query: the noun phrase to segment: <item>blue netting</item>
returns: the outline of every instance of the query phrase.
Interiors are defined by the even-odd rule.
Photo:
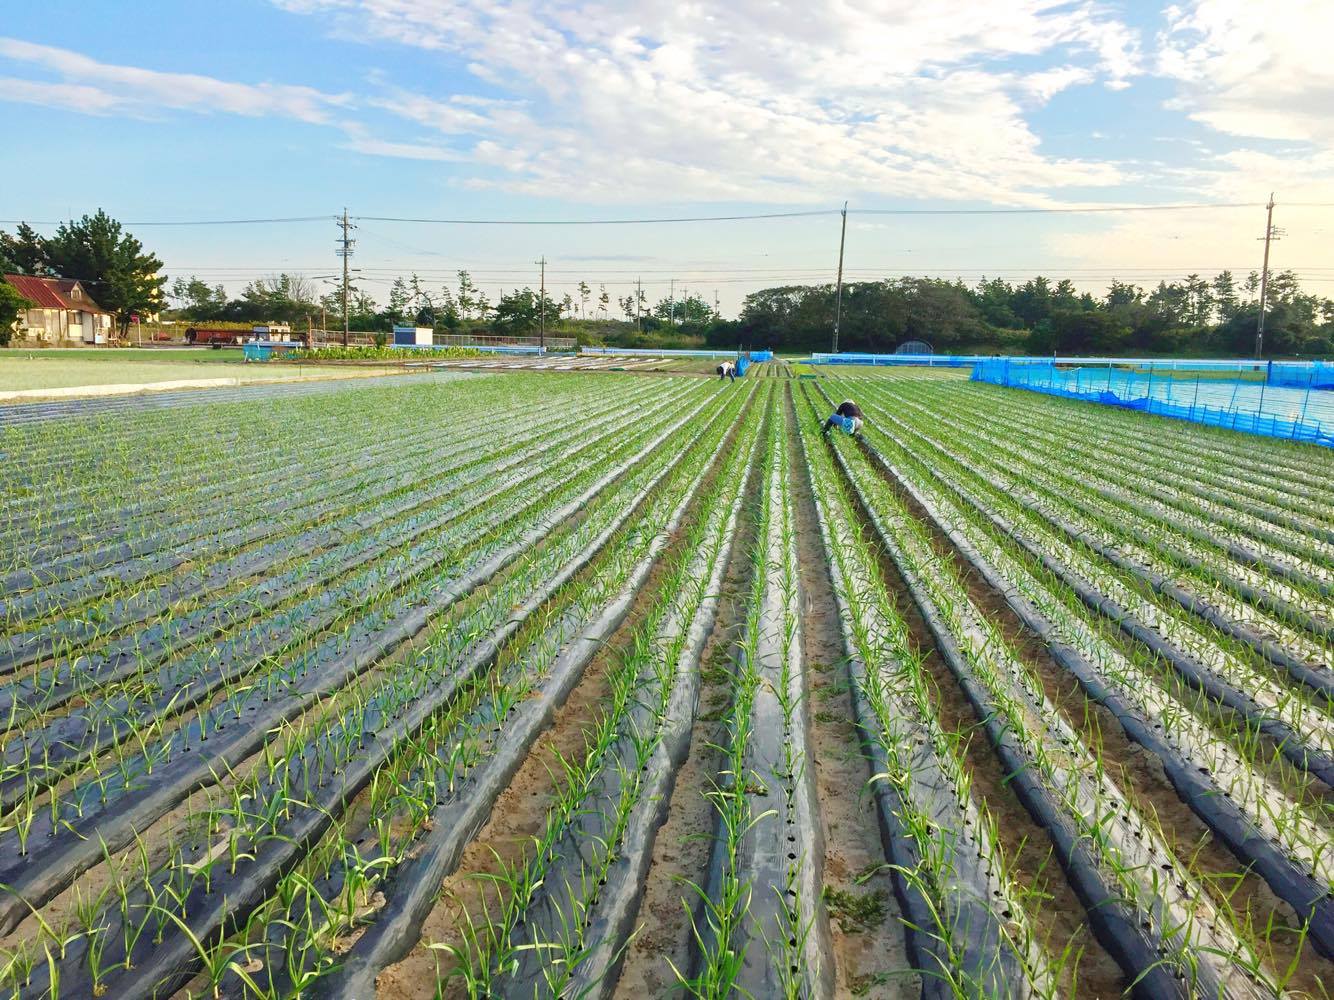
[[[1182,371],[1156,372],[1150,363],[1146,368],[1090,367],[1062,367],[1050,361],[985,359],[974,364],[972,380],[1136,410],[1244,432],[1334,447],[1334,393],[1318,388],[1311,365],[1300,366],[1308,373],[1303,388],[1293,388],[1273,381],[1273,364],[1266,379],[1243,380],[1238,378],[1189,376]]]
[[[1292,363],[1270,362],[1266,379],[1270,385],[1304,389],[1309,388],[1328,390],[1334,388],[1334,363],[1317,361],[1309,363]]]

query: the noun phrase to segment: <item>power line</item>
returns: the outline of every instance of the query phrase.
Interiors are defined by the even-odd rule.
[[[613,219],[487,219],[465,218],[423,218],[360,216],[355,217],[361,221],[420,224],[505,226],[512,225],[558,226],[664,224],[779,219],[822,216],[837,213],[838,209],[817,209],[819,210],[710,216]]]
[[[866,273],[870,272],[911,274],[942,270],[964,274],[981,274],[1047,271],[1053,274],[1078,276],[1089,272],[1151,275],[1200,272],[1209,273],[1252,270],[1249,265],[1173,265],[1157,266],[1108,264],[1093,266],[1066,266],[1058,264],[1008,264],[961,267],[923,264],[909,267],[884,265],[871,263],[847,268],[849,272]],[[588,267],[580,268],[547,268],[549,274],[577,276],[592,274],[643,274],[669,276],[735,276],[785,274],[827,274],[827,267],[797,265],[789,266],[777,265],[763,268],[731,267],[677,267],[642,269]],[[324,270],[328,265],[300,265],[278,264],[245,266],[213,265],[167,265],[162,270],[175,273],[258,275]],[[420,277],[452,277],[457,273],[455,268],[368,267],[361,269],[365,273],[399,276],[413,272]],[[464,266],[470,275],[519,276],[530,274],[530,268],[497,267],[493,268]],[[1296,272],[1334,272],[1334,266],[1291,264],[1286,269]]]
[[[193,220],[127,221],[121,224],[128,227],[221,226],[277,224],[326,222],[331,216],[326,214],[316,216],[273,218]],[[71,220],[62,220],[57,222],[14,219],[0,219],[0,224],[16,225],[24,222],[33,226],[60,226]]]
[[[1159,205],[1128,205],[1072,207],[1029,207],[970,209],[863,209],[849,210],[851,214],[876,215],[1000,215],[1023,214],[1082,214],[1139,212],[1254,209],[1258,207],[1264,207],[1262,203],[1194,203]]]
[[[417,224],[505,226],[571,226],[668,224],[789,219],[841,215],[840,207],[797,211],[695,216],[575,219],[513,219],[392,217],[369,215],[349,216],[357,221]],[[1251,209],[1263,207],[1263,203],[1189,203],[1158,205],[1046,206],[1037,207],[847,209],[853,215],[919,216],[1043,214],[1087,214]],[[124,226],[156,227],[229,226],[326,222],[330,215],[229,219],[125,221]],[[1334,203],[1296,202],[1289,204],[1307,207],[1334,207]],[[54,226],[64,222],[39,221],[29,225]],[[27,220],[15,219],[0,219],[0,224],[17,224]]]

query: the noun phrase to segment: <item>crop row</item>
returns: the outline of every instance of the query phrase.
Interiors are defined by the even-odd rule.
[[[918,604],[930,610],[937,643],[987,728],[1028,809],[1062,842],[1053,826],[1076,822],[1074,845],[1088,842],[1123,855],[1091,860],[1108,894],[1080,896],[1134,901],[1137,915],[1128,915],[1123,927],[1149,932],[1134,950],[1107,921],[1108,906],[1100,906],[1101,934],[1130,976],[1165,963],[1210,995],[1219,989],[1268,993],[1294,972],[1282,955],[1300,952],[1307,933],[1318,950],[1330,955],[1328,813],[1313,788],[1321,751],[1309,749],[1280,719],[1305,720],[1308,743],[1323,740],[1325,700],[1281,685],[1269,712],[1248,710],[1276,682],[1254,658],[1248,674],[1235,673],[1250,653],[1177,607],[1175,629],[1164,631],[1171,608],[1153,605],[1154,590],[1113,577],[1084,538],[1064,532],[1026,504],[1027,482],[991,482],[987,450],[969,446],[979,429],[951,434],[951,417],[969,406],[965,397],[946,408],[913,406],[917,385],[894,383],[894,395],[865,379],[855,389],[871,420],[863,448],[839,443],[840,457]],[[1105,770],[1103,749],[1063,726],[1042,685],[968,600],[969,586],[942,569],[919,515],[1009,604],[1027,626],[1046,640],[1060,665],[1076,678],[1088,701],[1110,709],[1131,739],[1158,756],[1179,796],[1237,856],[1237,864],[1259,871],[1301,924],[1294,947],[1288,930],[1249,925],[1250,914],[1237,914],[1155,827],[1153,803],[1136,802]],[[1060,854],[1072,880],[1080,876],[1069,850]],[[887,484],[906,491],[915,509],[906,509]],[[1310,778],[1278,762],[1279,755],[1309,770]],[[1099,817],[1097,830],[1076,829],[1087,817]],[[1155,630],[1135,627],[1137,614],[1154,623]],[[1158,872],[1149,886],[1133,884],[1147,872]],[[1231,685],[1213,671],[1229,663]],[[849,394],[849,385],[834,384],[834,394]]]
[[[214,771],[220,766],[225,767],[229,759],[239,762],[254,751],[261,743],[268,758],[272,744],[266,738],[282,728],[274,729],[272,722],[296,718],[292,710],[309,703],[309,696],[317,691],[330,692],[338,690],[347,677],[330,670],[337,663],[327,661],[321,664],[318,674],[312,674],[312,679],[319,678],[316,684],[303,686],[299,680],[280,692],[278,688],[271,692],[272,698],[264,693],[266,689],[258,685],[231,702],[219,706],[214,711],[215,717],[213,721],[226,731],[220,737],[216,729],[206,737],[202,731],[198,736],[199,751],[207,750],[210,766],[204,766],[204,758],[198,756],[192,760],[183,755],[190,749],[188,736],[180,756],[160,764],[155,779],[155,789],[152,794],[132,796],[139,801],[131,803],[125,797],[118,800],[123,804],[129,804],[136,825],[140,828],[145,821],[151,822],[154,812],[160,815],[162,809],[186,787],[199,782],[204,770]],[[622,452],[615,449],[605,450],[599,472],[610,467],[611,471],[596,477],[589,487],[560,506],[546,518],[537,517],[527,524],[522,525],[515,543],[509,546],[503,561],[492,559],[492,575],[525,551],[534,542],[545,538],[577,510],[582,511],[576,534],[588,547],[590,534],[596,535],[599,525],[605,530],[594,539],[598,547],[605,543],[608,527],[595,517],[589,506],[590,499],[597,498],[596,510],[604,512],[603,516],[613,516],[623,521],[638,503],[632,499],[637,494],[624,495],[624,490],[638,490],[640,494],[651,488],[653,477],[664,475],[673,468],[678,446],[666,447],[666,442],[672,437],[672,433],[688,422],[690,415],[700,411],[696,407],[683,413],[678,412],[667,425],[646,425],[640,437],[631,436],[624,448],[630,450],[628,467],[618,457]],[[345,725],[335,727],[317,727],[309,731],[315,738],[315,745],[321,747],[314,772],[310,772],[310,764],[305,764],[305,770],[293,772],[290,767],[279,766],[277,757],[270,758],[274,763],[269,764],[268,781],[277,781],[280,771],[284,780],[290,782],[294,774],[307,779],[319,773],[320,768],[331,765],[334,773],[350,773],[351,765],[344,761],[335,761],[329,748],[338,746],[338,733],[354,732]],[[135,913],[154,912],[171,927],[171,920],[162,913],[160,903],[165,887],[172,887],[178,895],[185,890],[179,879],[183,870],[189,871],[192,862],[178,858],[176,864],[167,866],[176,874],[169,876],[157,871],[157,880],[146,876],[144,887],[136,891],[146,894],[131,901],[140,907]],[[369,698],[363,701],[354,699],[359,718],[383,721],[387,717],[393,717],[392,705],[411,705],[419,712],[423,711],[420,697],[416,700],[406,699],[400,694],[396,702],[390,693],[377,697],[390,699],[386,701]],[[498,589],[494,599],[488,604],[490,619],[498,628],[515,628],[520,619],[513,615],[515,592]],[[554,571],[559,564],[553,565],[549,559],[538,567],[533,567],[529,575],[524,575],[528,587],[548,590],[560,586],[561,574]],[[87,946],[80,960],[75,960],[65,971],[73,975],[91,975],[93,967],[102,968],[109,953],[98,948],[95,955]],[[154,961],[159,963],[165,975],[182,959],[179,945],[173,946],[176,950],[162,946],[159,941],[159,947],[153,949]],[[50,878],[53,859],[49,843],[40,860],[45,879],[37,879],[43,886],[28,896],[36,895],[38,901],[55,887]],[[470,587],[457,590],[451,600],[440,600],[436,608],[415,608],[409,617],[414,623],[426,620],[426,611],[442,612],[463,597]],[[411,729],[391,734],[389,738],[380,740],[377,745],[383,754],[402,744],[403,735]],[[441,685],[434,689],[433,700],[429,703],[444,704],[452,694],[453,687]],[[268,803],[300,802],[305,800],[294,790],[287,799],[273,796],[271,793],[262,797]],[[356,772],[363,783],[376,765],[368,761],[363,756]],[[56,867],[64,867],[67,874],[78,870],[80,858],[71,858],[68,853]],[[247,726],[240,729],[222,724],[228,716],[246,720]],[[201,911],[195,906],[190,912],[191,933],[199,934],[197,918]],[[396,630],[401,634],[408,634],[421,628],[405,620]],[[342,795],[356,794],[358,786],[355,782],[342,782]],[[628,469],[638,469],[615,491],[607,488],[619,481]],[[101,815],[98,827],[99,833],[105,834],[109,826],[106,815]],[[382,655],[389,640],[383,633],[379,637],[378,654]],[[441,666],[455,667],[458,661],[452,656],[442,657]],[[359,728],[363,735],[359,740],[349,741],[359,744],[365,737],[368,727],[375,728],[368,722],[364,722]],[[417,679],[416,684],[421,684],[420,674],[407,669],[401,676]],[[704,425],[711,430],[721,425],[716,416]],[[313,835],[308,828],[298,842],[307,844]],[[98,940],[109,941],[113,936],[125,941],[125,934],[112,935],[108,933]],[[378,652],[366,649],[367,663],[375,658]],[[556,500],[569,495],[569,490],[552,494]],[[172,792],[164,797],[160,792],[167,785],[173,786]],[[83,862],[88,863],[97,860],[84,851]],[[653,433],[657,435],[644,446],[643,438]],[[552,544],[542,551],[555,552],[559,546]],[[542,599],[530,598],[530,603],[536,600],[533,610],[542,604]],[[118,846],[109,843],[104,850],[119,850]],[[225,770],[212,775],[212,780],[219,780],[219,774],[225,774]],[[126,924],[123,918],[118,926],[121,931],[125,930]],[[306,816],[306,822],[318,825],[318,821]],[[566,541],[570,543],[577,536],[566,534]],[[144,899],[150,897],[156,901],[152,904],[145,904]],[[459,633],[451,632],[446,633],[456,640]],[[133,949],[133,942],[129,945],[122,943],[120,947]],[[277,708],[273,702],[284,702],[283,708]],[[203,895],[208,896],[212,886],[205,888]],[[153,804],[145,811],[145,799]],[[251,853],[258,853],[253,840]],[[640,460],[652,455],[652,461],[646,462]],[[326,811],[316,811],[319,816],[326,816]],[[158,926],[159,937],[162,936],[163,926]],[[249,796],[243,796],[237,802],[244,802]],[[476,634],[470,631],[465,634],[472,638]],[[203,741],[207,737],[211,745],[206,746]],[[562,550],[569,557],[568,546]],[[293,750],[297,757],[301,757],[300,751]],[[233,857],[233,868],[239,859]],[[584,563],[592,555],[584,555]],[[232,837],[230,842],[235,843],[238,837]],[[58,859],[61,854],[58,849],[55,853]],[[466,678],[455,680],[456,685]],[[222,745],[212,742],[221,739]],[[206,905],[202,912],[210,912]],[[136,962],[136,970],[143,968]],[[710,392],[704,401],[713,396]],[[321,787],[317,780],[314,787]],[[74,970],[84,969],[82,974]],[[525,546],[522,540],[529,539]],[[280,839],[275,843],[286,843]],[[210,929],[205,923],[204,930]],[[30,884],[29,889],[37,888]]]
[[[472,510],[455,519],[459,506],[445,512],[450,528],[426,533],[420,542],[387,552],[376,552],[372,566],[299,602],[216,640],[200,643],[197,653],[173,658],[117,681],[114,689],[101,689],[97,698],[29,729],[5,746],[5,770],[0,777],[0,799],[7,807],[23,802],[26,820],[17,827],[22,833],[35,815],[34,796],[93,756],[129,739],[141,744],[166,718],[213,697],[220,690],[231,691],[283,673],[283,660],[300,675],[319,662],[319,636],[342,625],[359,632],[364,621],[378,614],[400,617],[419,603],[420,586],[437,581],[442,569],[447,580],[468,567],[462,557],[481,558],[495,542],[490,537],[535,514],[542,506],[569,496],[599,474],[604,462],[633,454],[644,438],[680,417],[676,413],[645,422],[636,436],[621,439],[611,448],[574,457],[568,465],[549,469],[514,487],[490,489],[461,511]],[[107,797],[103,780],[81,788],[76,810],[91,796]],[[308,654],[286,659],[304,646],[316,646],[313,664]],[[257,680],[250,675],[257,667],[263,672]]]

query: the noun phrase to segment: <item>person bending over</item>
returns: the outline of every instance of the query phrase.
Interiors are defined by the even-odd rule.
[[[851,400],[844,400],[828,418],[823,427],[822,434],[827,436],[832,428],[838,426],[850,435],[856,435],[860,430],[864,421],[864,416],[859,406]]]
[[[717,370],[720,380],[727,379],[735,382],[735,365],[729,361],[724,361],[717,366]]]

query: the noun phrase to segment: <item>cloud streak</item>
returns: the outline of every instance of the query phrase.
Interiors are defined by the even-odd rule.
[[[17,87],[0,91],[0,96],[49,105],[87,110],[100,114],[116,113],[137,114],[167,110],[226,113],[252,117],[273,116],[320,124],[331,122],[336,111],[352,102],[348,95],[330,94],[309,87],[267,83],[249,84],[231,82],[199,74],[166,72],[101,62],[72,51],[0,36],[0,58],[54,72],[63,78],[59,84],[20,80]]]

